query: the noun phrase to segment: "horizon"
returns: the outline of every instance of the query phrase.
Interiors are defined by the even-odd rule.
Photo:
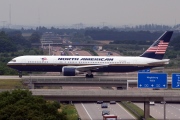
[[[53,28],[51,27],[58,29],[56,28],[63,29],[81,29],[92,28],[90,27],[94,28],[98,28],[101,29],[105,28],[106,30],[106,27],[110,29],[114,28],[119,29],[117,28],[121,29],[125,29],[128,28],[132,29],[139,26],[153,25],[156,26],[165,26],[173,28],[174,27],[180,26],[180,24],[172,25],[167,25],[163,24],[165,25],[160,24],[162,25],[158,24],[147,24],[131,25],[132,26],[128,25],[130,26],[126,25],[116,26],[108,25],[110,26],[106,25],[108,26],[99,25],[89,26],[81,24],[64,25],[60,26],[61,25],[53,26],[47,25],[43,26],[31,25],[16,25],[10,24],[12,25],[5,24],[7,25],[0,26],[0,29],[23,29],[21,28],[26,29],[35,29],[39,27],[44,27],[48,29]],[[180,27],[178,27],[179,28],[180,30]]]

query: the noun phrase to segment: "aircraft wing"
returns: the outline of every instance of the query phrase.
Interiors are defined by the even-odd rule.
[[[152,65],[155,64],[153,65],[162,64],[169,64],[169,59],[162,59],[164,60],[160,60],[155,62],[148,63],[148,64]]]
[[[77,70],[83,72],[91,70],[96,70],[103,67],[106,67],[110,64],[101,64],[99,65],[92,65],[78,66],[76,68]]]

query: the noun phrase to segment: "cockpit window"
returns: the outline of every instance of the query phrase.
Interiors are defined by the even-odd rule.
[[[16,60],[14,59],[9,62],[16,62]]]

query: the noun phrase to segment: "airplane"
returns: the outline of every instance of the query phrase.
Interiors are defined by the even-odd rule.
[[[132,72],[145,69],[151,69],[151,68],[163,66],[169,63],[169,59],[163,59],[163,57],[165,53],[172,35],[174,31],[167,31],[161,35],[142,55],[138,56],[55,56],[39,55],[41,56],[35,55],[29,55],[21,56],[14,58],[6,64],[10,67],[19,71],[19,77],[22,77],[22,71],[27,71],[31,72],[35,71],[50,72],[61,72],[65,76],[73,76],[87,72],[86,76],[84,77],[88,78],[92,78],[94,77],[92,73],[93,72]]]

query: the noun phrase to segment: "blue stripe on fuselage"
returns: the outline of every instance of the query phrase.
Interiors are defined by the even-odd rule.
[[[10,67],[13,68],[19,71],[32,71],[47,72],[62,72],[62,68],[63,66],[58,65],[54,66],[50,65],[25,65],[26,66],[18,65],[14,65]],[[96,70],[91,70],[94,72],[131,72],[140,70],[154,67],[159,67],[157,66],[144,66],[146,67],[140,66],[108,66],[106,67],[100,68]]]

